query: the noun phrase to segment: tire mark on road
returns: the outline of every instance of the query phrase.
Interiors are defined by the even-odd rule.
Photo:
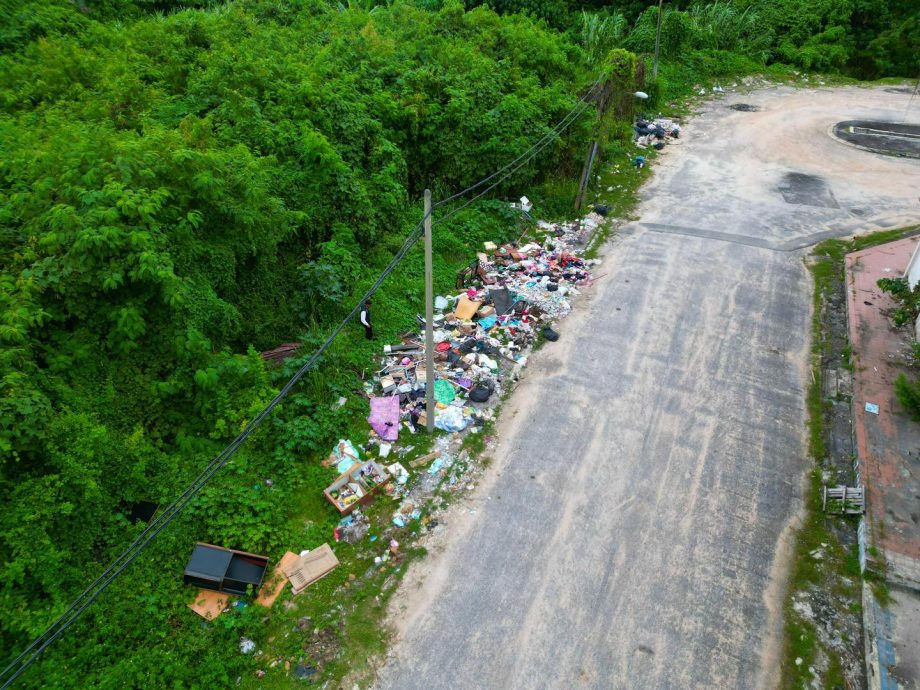
[[[644,229],[654,233],[680,235],[754,247],[770,251],[785,252],[793,252],[808,248],[828,239],[848,237],[870,229],[881,229],[902,225],[907,226],[920,223],[920,216],[898,216],[878,218],[856,224],[846,223],[839,227],[824,231],[790,239],[783,242],[774,242],[761,238],[706,229],[651,222],[634,223],[623,229],[634,228]]]

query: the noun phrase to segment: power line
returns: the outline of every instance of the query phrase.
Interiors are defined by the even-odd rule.
[[[1,688],[7,688],[64,632],[68,629],[114,579],[130,565],[150,542],[171,522],[192,499],[229,460],[236,451],[292,389],[328,348],[345,327],[359,312],[362,304],[369,299],[402,260],[408,251],[420,237],[423,226],[424,218],[412,231],[392,260],[362,298],[310,358],[294,375],[275,397],[251,420],[240,434],[210,463],[174,502],[158,515],[135,540],[70,606],[62,615],[0,674],[0,678],[8,674],[15,666],[20,665]]]
[[[489,181],[515,164],[531,152],[534,148],[542,143],[546,140],[552,138],[568,127],[567,123],[563,128],[563,124],[581,104],[586,102],[593,92],[601,82],[604,77],[599,77],[591,86],[585,94],[567,114],[548,132],[537,142],[514,160],[510,162],[494,173],[470,186],[463,190],[435,203],[432,208],[437,208],[453,201],[463,196]]]
[[[470,199],[462,205],[452,210],[440,218],[433,222],[433,224],[441,223],[468,207],[474,202],[495,188],[525,165],[547,146],[552,142],[549,139],[536,149],[532,149],[532,153],[524,160],[520,162],[517,166],[496,182]],[[573,111],[569,114],[573,116],[560,132],[567,128],[589,106],[585,102],[577,112]]]
[[[275,397],[247,424],[243,431],[214,458],[211,462],[164,511],[158,514],[135,539],[57,619],[0,673],[0,678],[10,675],[0,688],[6,689],[39,658],[42,653],[62,635],[121,573],[132,564],[144,549],[162,530],[166,528],[194,497],[230,459],[240,447],[313,366],[386,279],[395,269],[418,240],[423,230],[427,215],[414,227],[392,259],[364,295],[315,352],[298,370]],[[462,205],[432,222],[432,226],[443,223],[498,186],[530,161],[578,118],[588,106],[587,99],[600,82],[599,78],[566,116],[537,142],[522,154],[499,170],[462,191],[436,203],[433,208],[438,208],[476,189],[501,174],[501,178]]]

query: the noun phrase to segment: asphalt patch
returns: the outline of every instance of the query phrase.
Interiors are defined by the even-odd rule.
[[[794,204],[828,208],[839,208],[839,205],[831,190],[823,178],[813,175],[795,172],[791,172],[784,175],[778,187],[779,191],[787,203]]]
[[[920,158],[920,125],[858,120],[842,121],[833,127],[833,135],[842,140],[865,150],[892,156],[916,158]]]
[[[743,103],[739,103],[728,106],[730,109],[743,112],[757,112],[761,109],[758,106],[750,104]]]

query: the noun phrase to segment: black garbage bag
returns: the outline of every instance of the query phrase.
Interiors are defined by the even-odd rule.
[[[546,290],[550,292],[554,292],[558,290],[558,284],[556,283],[551,283],[553,282],[546,284]]]
[[[609,208],[607,205],[599,204],[594,206],[594,211],[603,217],[607,216],[609,212]]]
[[[549,326],[545,326],[542,332],[544,339],[551,342],[556,342],[559,338],[559,334],[551,328]]]
[[[468,395],[468,399],[473,402],[482,403],[487,401],[491,395],[492,392],[490,388],[484,385],[480,384],[471,389]]]

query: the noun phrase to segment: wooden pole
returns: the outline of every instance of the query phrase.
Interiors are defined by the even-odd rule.
[[[425,300],[426,322],[425,343],[426,365],[426,428],[429,433],[434,431],[435,411],[434,388],[435,379],[434,368],[433,313],[433,289],[432,244],[431,193],[430,189],[426,189],[424,193],[424,206],[425,268]]]
[[[657,81],[659,53],[662,18],[662,8],[663,0],[659,0],[657,26],[653,67],[653,73],[652,78],[653,82]]]

